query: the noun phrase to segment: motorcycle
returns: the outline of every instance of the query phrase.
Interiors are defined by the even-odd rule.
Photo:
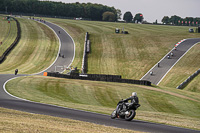
[[[125,100],[122,100],[118,102],[117,107],[112,113],[111,115],[111,119],[120,118],[124,119],[128,121],[130,121],[135,117],[137,108],[140,107],[140,104],[129,103],[124,101]]]

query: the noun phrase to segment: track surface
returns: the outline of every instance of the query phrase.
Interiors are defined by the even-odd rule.
[[[184,133],[200,133],[200,131],[198,131],[187,129],[176,127],[159,124],[141,121],[135,120],[129,122],[119,119],[115,119],[117,120],[110,119],[110,117],[111,116],[94,113],[77,110],[66,108],[38,103],[36,103],[21,99],[11,96],[7,93],[5,91],[3,86],[6,81],[12,78],[20,76],[26,76],[24,75],[17,75],[17,76],[10,74],[1,74],[0,77],[0,107],[1,107],[18,110],[28,112],[39,114],[49,115],[58,117],[69,118],[77,120],[85,121],[103,125],[112,126],[116,127],[129,129],[138,131],[149,132],[154,132],[171,133],[175,133],[179,132]],[[67,64],[64,64],[65,65],[69,65],[70,61],[73,57],[71,56],[73,55],[72,51],[74,51],[73,47],[71,46],[68,47],[68,45],[74,44],[72,39],[65,40],[66,38],[70,38],[69,37],[66,33],[66,36],[62,35],[60,35],[56,32],[56,33],[60,38],[61,42],[66,42],[66,43],[62,43],[61,50],[66,56],[66,61],[63,61],[63,59],[59,57],[57,58],[56,62],[52,66],[47,69],[47,71],[51,71],[54,70],[55,65],[63,65],[63,64],[61,63],[65,62]],[[56,31],[61,31],[61,34],[65,32],[59,27],[55,25],[50,23],[45,23],[51,28]],[[67,45],[68,48],[64,46],[62,45]],[[72,41],[68,43],[67,42],[71,40]],[[66,54],[65,51],[69,51]]]
[[[159,68],[157,64],[148,72],[140,79],[143,80],[147,80],[151,82],[153,84],[158,85],[165,76],[171,69],[181,58],[185,53],[197,43],[200,42],[200,38],[196,38],[198,39],[187,39],[178,45],[177,49],[176,50],[172,49],[164,58],[159,61],[160,65]],[[171,53],[172,51],[174,55],[169,57],[171,58],[169,59],[168,59],[167,55]],[[150,72],[153,72],[153,75],[150,75]]]

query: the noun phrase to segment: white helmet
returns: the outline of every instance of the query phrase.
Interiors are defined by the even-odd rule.
[[[138,93],[134,92],[133,91],[132,96],[137,96],[137,94]]]

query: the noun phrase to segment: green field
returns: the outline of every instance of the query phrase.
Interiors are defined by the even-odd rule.
[[[143,86],[128,84],[103,82],[87,81],[78,80],[62,79],[48,77],[38,76],[31,77],[21,77],[11,81],[6,85],[7,90],[12,94],[19,97],[33,101],[67,107],[96,112],[106,114],[110,114],[116,107],[117,102],[121,99],[124,99],[130,96],[133,91],[137,92],[139,97],[141,106],[137,112],[136,119],[150,121],[184,127],[198,129],[200,130],[199,126],[200,122],[200,94],[191,92],[183,91],[167,88],[159,88]]]
[[[73,65],[79,68],[81,67],[84,39],[85,33],[89,32],[90,36],[89,38],[91,42],[91,53],[88,57],[88,73],[101,74],[109,74],[122,75],[123,78],[135,79],[139,79],[170,50],[173,48],[176,43],[185,38],[196,38],[200,37],[200,34],[192,34],[188,32],[189,27],[167,26],[152,25],[148,25],[125,23],[114,23],[104,22],[84,21],[80,21],[61,19],[46,19],[61,26],[68,31],[70,35],[74,38],[76,45],[76,56]],[[130,34],[126,35],[122,34],[115,34],[115,28],[119,28],[121,29],[124,27]]]
[[[42,71],[51,65],[56,58],[58,52],[59,44],[58,40],[53,31],[44,25],[39,23],[35,22],[32,20],[17,18],[19,20],[21,27],[22,32],[21,34],[21,38],[18,44],[17,45],[7,57],[5,61],[1,64],[0,65],[0,73],[13,73],[16,68],[20,69],[19,70],[19,73],[28,74],[36,73]]]
[[[7,49],[14,41],[17,36],[17,28],[16,21],[12,19],[11,20],[9,24],[8,21],[7,21],[5,16],[0,16],[0,43],[2,42],[2,44],[0,44],[0,55],[1,57],[2,55]]]
[[[137,112],[136,119],[150,121],[200,130],[200,109],[199,76],[194,79],[184,90],[178,90],[174,88],[183,81],[190,75],[199,69],[199,43],[187,53],[180,62],[176,64],[172,70],[167,75],[158,87],[150,87],[127,84],[100,82],[74,80],[35,76],[31,77],[20,77],[9,82],[6,86],[7,90],[12,94],[22,98],[28,99],[33,101],[57,105],[67,107],[96,112],[100,113],[109,114],[113,111],[117,103],[120,99],[129,97],[132,91],[136,91],[140,99],[141,106]],[[45,19],[61,26],[71,35],[75,42],[76,48],[76,54],[75,59],[72,65],[80,69],[82,60],[85,32],[89,32],[92,50],[88,57],[88,73],[103,74],[111,74],[122,75],[122,78],[139,79],[170,50],[173,48],[176,43],[185,38],[200,38],[199,34],[188,32],[189,27],[167,26],[150,25],[123,23],[115,23],[88,21],[80,21],[61,19]],[[44,61],[39,61],[41,54],[47,54],[48,51],[41,50],[35,41],[39,40],[40,29],[49,42],[57,43],[55,36],[50,30],[43,25],[29,20],[19,19],[24,28],[24,39],[20,41],[25,42],[23,46],[29,42],[30,49],[35,48],[35,43],[38,48],[33,52],[24,55],[30,55],[28,60],[23,59],[23,63],[18,64],[22,73],[34,73],[43,69],[34,64],[49,66]],[[13,72],[15,67],[10,67],[11,62],[5,61],[4,66],[0,65],[0,73]],[[130,33],[127,35],[114,33],[116,28],[124,28]],[[51,57],[55,57],[59,45],[54,45],[51,49],[55,52]],[[25,51],[26,47],[15,47],[16,52]],[[34,33],[28,37],[26,32],[32,32]],[[15,58],[15,62],[19,62],[21,58]],[[39,53],[38,57],[34,61],[33,59]],[[11,51],[12,57],[16,53]],[[35,27],[38,31],[33,32]],[[26,27],[34,27],[33,29],[27,28]],[[54,41],[50,40],[54,37]],[[32,37],[36,38],[29,40]],[[38,26],[44,28],[37,28]],[[40,41],[44,39],[44,36]],[[45,55],[43,58],[46,59]]]

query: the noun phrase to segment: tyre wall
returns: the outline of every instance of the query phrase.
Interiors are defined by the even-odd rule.
[[[99,81],[112,82],[124,83],[135,84],[144,85],[151,86],[151,82],[150,81],[142,80],[138,80],[126,79],[122,79],[120,75],[110,75],[94,74],[82,74],[82,75],[78,73],[73,74],[69,75],[57,73],[49,72],[48,71],[47,76],[62,78],[74,79],[87,80]]]

